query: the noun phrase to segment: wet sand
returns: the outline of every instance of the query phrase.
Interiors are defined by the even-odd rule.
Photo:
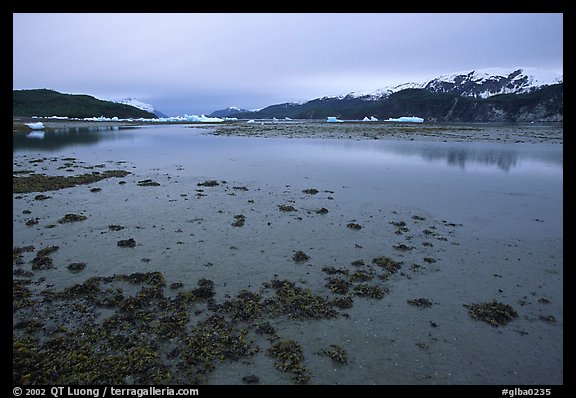
[[[314,179],[287,185],[280,175],[274,184],[227,180],[226,176],[200,176],[182,166],[167,170],[142,169],[118,158],[91,165],[78,158],[14,155],[14,174],[17,179],[36,174],[68,176],[123,170],[131,173],[62,189],[13,193],[14,266],[14,383],[225,384],[562,384],[563,364],[562,237],[547,233],[549,225],[535,213],[529,228],[542,232],[505,239],[490,236],[458,219],[444,219],[426,210],[402,205],[382,207],[349,200],[345,188]],[[475,319],[470,312],[471,305],[494,302],[510,305],[518,315],[499,324]],[[297,137],[312,133],[307,126],[288,126],[284,129],[243,131],[234,125],[219,126],[214,133]],[[423,134],[430,139],[473,139],[489,133],[461,129]],[[510,141],[540,142],[545,136],[535,130],[508,130],[500,136]],[[347,137],[349,126],[326,127],[323,138]],[[381,137],[380,126],[368,126],[356,133],[358,139]],[[402,130],[383,136],[403,139]],[[551,137],[552,142],[562,142],[561,132]]]

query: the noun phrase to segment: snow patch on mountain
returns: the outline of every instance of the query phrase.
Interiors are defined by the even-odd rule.
[[[134,98],[127,98],[116,102],[128,105],[133,106],[139,109],[153,113],[155,109],[153,105],[145,103],[141,101]]]
[[[166,115],[159,111],[155,109],[153,105],[146,103],[134,98],[129,97],[122,100],[116,102],[123,104],[132,106],[137,108],[154,114],[159,117],[166,117]]]

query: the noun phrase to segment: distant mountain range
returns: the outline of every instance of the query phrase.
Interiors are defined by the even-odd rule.
[[[228,117],[231,115],[239,113],[252,112],[250,111],[245,109],[241,109],[233,106],[225,109],[215,111],[208,115],[208,117],[217,117],[221,118]]]
[[[300,103],[285,103],[269,106],[254,112],[247,111],[227,114],[226,116],[241,118],[285,118],[318,119],[335,116],[341,119],[352,119],[357,120],[373,116],[379,119],[416,115],[428,121],[563,121],[563,75],[527,67],[510,68],[510,69],[494,68],[448,74],[423,82],[412,82],[381,88],[372,92],[352,92],[345,95],[323,97]]]
[[[34,89],[32,90],[13,90],[13,116],[37,116],[41,117],[60,116],[64,116],[76,118],[97,117],[102,116],[112,118],[112,117],[125,118],[155,118],[156,116],[150,112],[130,105],[109,101],[104,101],[88,95],[64,94],[53,90],[43,89]]]

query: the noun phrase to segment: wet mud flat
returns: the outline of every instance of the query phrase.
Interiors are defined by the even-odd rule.
[[[274,184],[227,180],[225,175],[200,176],[180,166],[168,171],[142,168],[117,158],[90,165],[79,158],[14,155],[13,184],[13,382],[27,384],[438,384],[562,383],[562,241],[548,239],[537,244],[516,240],[479,242],[461,220],[439,219],[425,210],[399,206],[391,208],[344,200],[343,187],[305,179],[299,184],[286,185],[280,175]]]
[[[526,123],[452,123],[448,124],[438,123],[405,123],[383,122],[351,122],[339,123],[286,121],[270,122],[265,122],[244,123],[240,122],[211,126],[212,134],[229,136],[302,138],[373,140],[386,139],[417,140],[429,140],[447,142],[491,141],[503,143],[563,143],[563,123],[534,124]]]

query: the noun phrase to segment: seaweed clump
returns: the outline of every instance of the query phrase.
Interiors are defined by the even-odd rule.
[[[300,384],[306,384],[310,381],[309,371],[303,366],[302,362],[304,358],[302,347],[299,344],[292,340],[282,340],[272,345],[267,351],[268,355],[272,356],[275,360],[274,366],[282,372],[290,373],[293,381]]]
[[[126,240],[121,240],[117,242],[117,246],[122,247],[128,247],[132,248],[136,246],[136,243],[134,239],[132,238],[130,238]]]
[[[13,176],[13,193],[20,193],[41,192],[57,190],[72,187],[79,185],[95,183],[104,179],[115,177],[124,177],[131,173],[123,170],[109,170],[102,173],[96,172],[73,176],[51,176],[36,174],[24,177],[20,176]]]
[[[86,216],[77,214],[69,213],[59,220],[58,219],[58,223],[62,224],[64,223],[77,222],[86,220],[87,218]]]
[[[285,315],[292,319],[323,319],[332,318],[338,316],[337,311],[333,308],[332,303],[323,297],[312,294],[311,290],[306,290],[296,286],[294,283],[286,280],[275,280],[269,285],[274,289],[276,294],[274,298],[265,300],[264,304],[268,310],[274,315]]]
[[[13,262],[17,264],[22,264],[23,262],[23,253],[28,252],[33,252],[35,248],[31,245],[27,245],[29,246],[18,247],[14,247],[13,250]]]
[[[359,296],[371,298],[376,299],[382,299],[389,290],[386,288],[382,288],[376,285],[361,284],[354,287],[354,293]]]
[[[150,179],[146,179],[144,180],[138,181],[137,184],[139,186],[147,187],[152,186],[160,186],[160,184]]]
[[[85,269],[86,265],[86,263],[80,262],[74,262],[76,263],[72,263],[67,266],[68,270],[73,273],[78,273]]]
[[[433,304],[431,301],[425,298],[419,298],[417,299],[411,299],[407,300],[407,303],[414,306],[424,308],[428,308],[432,306]]]
[[[464,305],[468,310],[469,315],[474,319],[486,322],[496,327],[505,325],[518,317],[517,312],[510,305],[501,303],[494,300],[492,302],[468,305]]]
[[[32,261],[32,270],[41,270],[46,269],[53,268],[53,259],[49,256],[60,248],[57,246],[48,246],[44,248],[39,250]]]
[[[218,181],[214,180],[206,180],[206,181],[198,183],[197,182],[197,186],[212,187],[221,185],[220,184]]]
[[[337,294],[341,294],[343,295],[347,293],[351,284],[350,282],[343,279],[344,278],[332,277],[328,277],[327,279],[328,281],[326,285],[333,293]]]
[[[337,345],[332,344],[329,349],[324,349],[316,354],[322,356],[327,356],[337,363],[344,365],[346,365],[348,361],[348,356],[346,350],[341,347]]]
[[[292,257],[293,260],[298,263],[304,262],[310,259],[310,258],[307,254],[302,251],[296,251]]]
[[[222,306],[223,310],[232,315],[233,320],[250,321],[260,318],[262,314],[263,308],[261,301],[261,296],[246,290],[242,290],[237,294],[237,299],[226,301]]]
[[[235,221],[232,224],[232,226],[236,227],[240,227],[244,226],[246,218],[245,216],[240,214],[241,215],[235,215],[234,218]]]
[[[387,271],[392,274],[397,272],[401,267],[401,263],[393,260],[388,257],[382,256],[381,257],[377,257],[372,260],[372,263],[380,267],[385,269]]]

